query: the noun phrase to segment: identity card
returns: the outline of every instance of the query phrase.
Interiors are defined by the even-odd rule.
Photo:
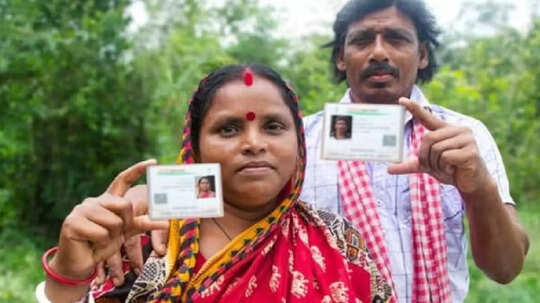
[[[224,214],[223,205],[221,177],[219,164],[191,164],[187,165],[165,165],[149,166],[147,169],[147,179],[149,198],[149,215],[152,220],[160,220],[180,218],[191,218],[222,217]]]
[[[385,162],[401,162],[403,158],[403,136],[405,113],[405,108],[400,105],[353,104],[352,104],[325,104],[321,157],[328,160],[365,160]]]

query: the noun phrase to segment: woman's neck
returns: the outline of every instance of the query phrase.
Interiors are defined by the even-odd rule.
[[[230,235],[234,237],[262,219],[272,212],[275,209],[277,201],[274,201],[267,203],[263,206],[255,209],[246,209],[240,208],[231,203],[224,202],[224,217],[220,218],[216,218],[227,231]]]

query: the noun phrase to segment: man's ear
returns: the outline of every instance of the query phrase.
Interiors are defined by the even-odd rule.
[[[346,71],[346,66],[345,62],[343,58],[344,56],[344,52],[343,47],[340,47],[338,51],[338,53],[336,61],[336,66],[339,71],[344,72]]]
[[[419,44],[419,68],[417,69],[421,70],[427,67],[429,63],[429,54],[427,44],[427,42],[423,42]]]

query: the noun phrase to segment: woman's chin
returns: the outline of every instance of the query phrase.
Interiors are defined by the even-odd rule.
[[[225,201],[230,205],[236,208],[247,211],[260,211],[263,209],[271,209],[275,208],[277,202],[275,193],[275,191],[273,195],[266,193],[254,193],[247,195],[241,195],[240,198],[235,199],[232,196],[231,199],[227,199],[225,196]]]

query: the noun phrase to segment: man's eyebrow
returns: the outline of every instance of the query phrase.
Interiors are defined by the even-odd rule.
[[[347,34],[346,38],[351,39],[352,39],[359,37],[373,36],[373,31],[369,29],[359,29],[352,31]]]
[[[383,29],[383,31],[384,35],[385,34],[395,35],[403,37],[411,41],[414,41],[414,33],[408,30],[401,28],[387,28]],[[351,40],[357,38],[369,37],[374,35],[376,31],[370,28],[365,28],[361,29],[353,30],[346,35],[347,40]]]
[[[400,28],[389,28],[385,30],[385,33],[393,35],[396,35],[401,36],[411,41],[414,41],[415,36],[413,35],[415,34],[407,30]]]

